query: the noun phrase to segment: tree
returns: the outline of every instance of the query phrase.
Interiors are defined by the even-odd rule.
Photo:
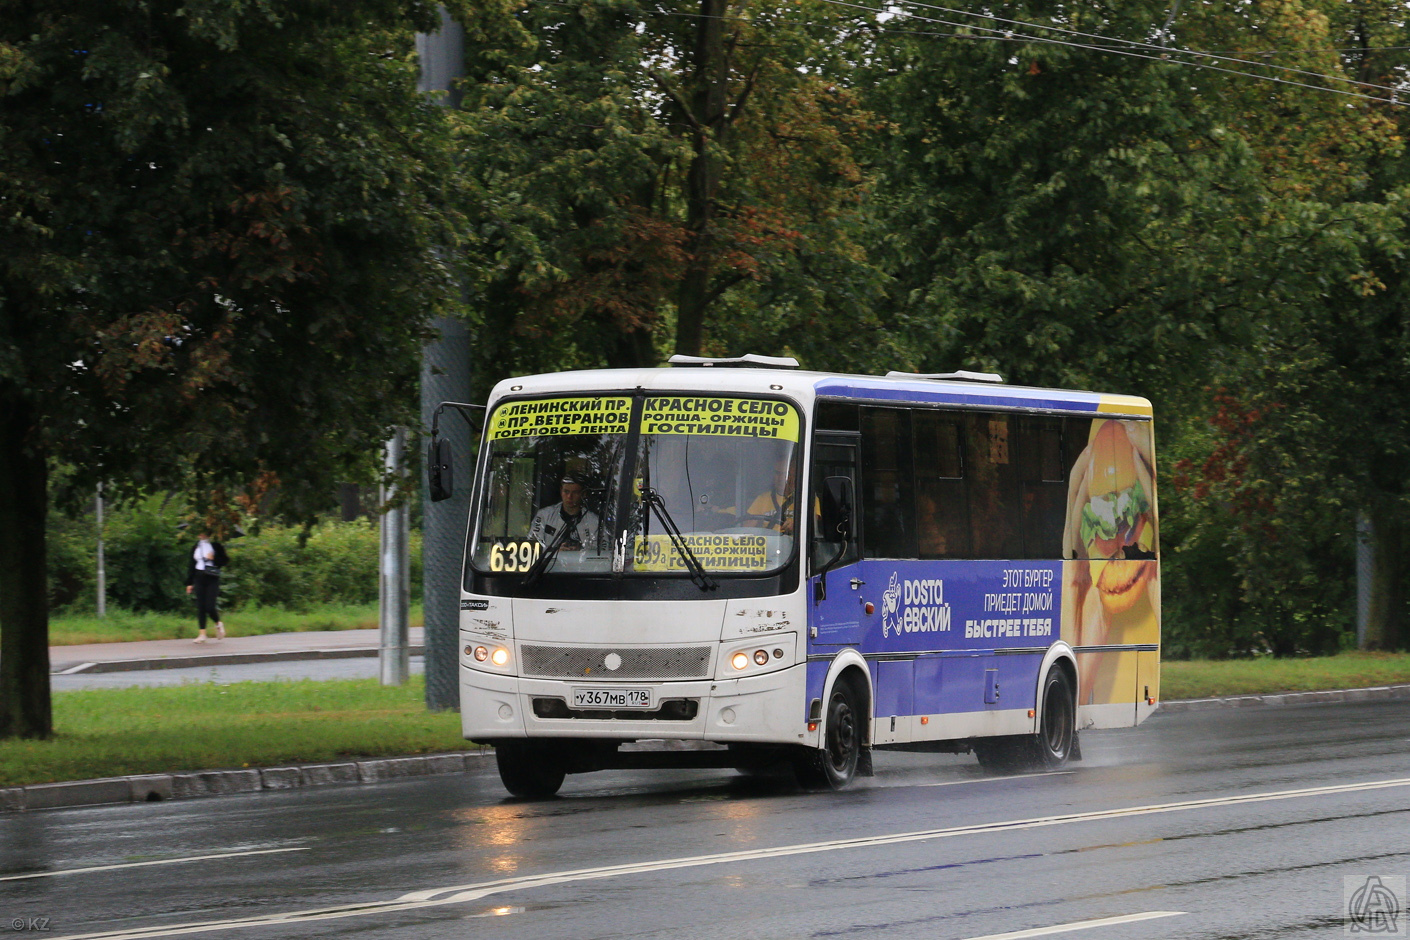
[[[977,16],[942,38],[899,33],[882,41],[873,109],[893,117],[898,129],[884,156],[875,258],[892,275],[898,304],[915,330],[909,342],[931,370],[976,364],[1015,380],[1142,392],[1156,400],[1166,451],[1217,477],[1162,491],[1167,568],[1198,594],[1195,605],[1239,623],[1192,630],[1200,650],[1225,653],[1262,647],[1283,654],[1336,647],[1346,622],[1349,540],[1357,506],[1373,506],[1378,527],[1394,528],[1404,499],[1384,486],[1400,472],[1401,325],[1400,117],[1382,104],[1328,93],[1356,91],[1341,75],[1394,85],[1403,28],[1390,5],[1309,2],[1187,7],[1173,26],[1173,46],[1222,50],[1250,62],[1218,61],[1243,76],[1196,69],[1212,60],[1173,54],[1144,59],[1111,54],[1113,41],[1150,42],[1161,37],[1170,12],[1165,4],[1088,4],[1076,9],[1038,0],[988,8],[1003,24]],[[1107,45],[1104,51],[1038,41],[1042,37]],[[905,30],[942,31],[920,19],[899,20]],[[1044,26],[1101,35],[1101,41],[1044,31]],[[1301,81],[1330,91],[1273,83],[1270,77]],[[1209,388],[1233,389],[1222,402],[1210,403]],[[1404,571],[1378,576],[1378,583],[1402,583]],[[1238,596],[1210,598],[1215,584]],[[1284,63],[1314,74],[1281,72]]]
[[[896,130],[881,151],[876,259],[893,276],[895,302],[906,309],[915,332],[909,340],[929,369],[941,372],[967,364],[1001,372],[1011,381],[1152,392],[1203,372],[1206,344],[1220,336],[1234,339],[1229,289],[1209,290],[1236,273],[1221,269],[1244,234],[1257,192],[1256,166],[1245,142],[1195,92],[1190,74],[1178,66],[1027,39],[1053,35],[1036,28],[996,35],[993,21],[978,19],[956,36],[928,37],[941,27],[899,20],[909,30],[883,37],[872,109],[891,115]],[[1005,4],[994,15],[1142,42],[1160,27],[1166,4],[1087,4],[1071,18],[1047,2]]]
[[[253,5],[83,0],[9,3],[0,14],[0,135],[7,158],[0,172],[0,631],[0,736],[43,737],[50,733],[44,564],[47,466],[56,459],[68,463],[81,490],[102,479],[141,487],[186,485],[228,500],[245,484],[277,476],[282,511],[306,518],[321,504],[341,469],[376,452],[391,425],[413,420],[417,364],[428,318],[451,302],[451,278],[433,248],[451,238],[447,135],[439,110],[416,95],[411,31],[435,26],[435,7],[373,0],[324,5],[291,0]]]
[[[512,13],[491,9],[472,16],[468,26],[466,95],[462,117],[465,163],[480,196],[474,219],[484,271],[476,299],[484,317],[486,374],[597,365],[653,365],[670,352],[739,351],[732,319],[815,320],[832,305],[847,306],[879,280],[861,253],[854,213],[868,182],[853,153],[876,120],[864,114],[833,66],[847,55],[850,16],[820,1],[782,5],[748,1],[599,0],[570,6],[533,4]],[[757,310],[761,297],[775,301],[773,309]]]
[[[1229,558],[1256,619],[1265,620],[1264,640],[1276,653],[1335,650],[1354,612],[1353,569],[1357,517],[1368,520],[1375,563],[1365,645],[1375,650],[1403,647],[1410,567],[1404,562],[1410,501],[1404,373],[1407,354],[1406,237],[1407,174],[1404,109],[1372,100],[1351,101],[1302,89],[1256,94],[1245,85],[1225,98],[1260,160],[1266,195],[1260,234],[1243,249],[1256,287],[1244,300],[1255,324],[1245,345],[1225,351],[1219,381],[1226,389],[1213,416],[1221,431],[1205,459],[1191,463],[1194,496],[1203,507],[1222,504],[1238,524],[1228,529]],[[1240,33],[1246,52],[1308,50],[1284,62],[1373,85],[1328,81],[1330,87],[1384,98],[1407,66],[1403,16],[1391,3],[1305,3],[1242,13],[1262,18]]]

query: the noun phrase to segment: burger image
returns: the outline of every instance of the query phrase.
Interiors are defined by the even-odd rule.
[[[1077,535],[1089,564],[1091,583],[1096,587],[1103,607],[1110,615],[1129,611],[1146,593],[1147,584],[1155,575],[1155,565],[1148,562],[1155,558],[1156,532],[1153,498],[1153,478],[1150,463],[1121,422],[1108,420],[1096,427],[1086,453],[1085,493],[1078,489],[1076,495],[1081,506]]]

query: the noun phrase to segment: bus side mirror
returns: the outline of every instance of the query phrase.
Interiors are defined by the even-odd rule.
[[[817,537],[827,542],[848,542],[852,540],[852,524],[854,501],[853,481],[849,477],[841,476],[826,477],[820,499],[820,530]]]
[[[444,437],[432,441],[428,449],[427,464],[429,497],[431,501],[437,502],[452,498],[454,491],[454,475],[451,442]]]

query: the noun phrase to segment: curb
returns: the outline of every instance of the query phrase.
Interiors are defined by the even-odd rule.
[[[277,767],[144,775],[0,788],[0,813],[55,808],[160,801],[263,791],[334,785],[366,784],[410,777],[481,771],[494,752],[491,747],[472,751]],[[1236,708],[1410,699],[1410,684],[1353,689],[1165,701],[1158,706],[1158,712],[1187,712]]]
[[[1410,684],[1352,689],[1282,693],[1278,694],[1235,696],[1216,698],[1166,701],[1160,704],[1159,711],[1180,712],[1263,706],[1273,706],[1410,699]]]
[[[62,662],[51,665],[51,675],[67,675],[231,665],[271,662],[373,657],[380,654],[377,647],[333,649],[193,655],[141,660],[118,660],[95,662]],[[424,645],[408,646],[408,656],[424,656]]]
[[[291,766],[143,775],[0,788],[0,813],[17,811],[142,802],[151,802],[272,790],[283,790],[332,785],[364,784],[411,777],[482,771],[493,751],[490,747],[472,751]]]

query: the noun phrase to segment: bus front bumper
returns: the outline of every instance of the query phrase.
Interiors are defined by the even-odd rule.
[[[550,679],[535,679],[498,675],[462,666],[460,673],[462,729],[465,739],[480,741],[520,738],[570,738],[631,740],[650,739],[693,740],[724,743],[799,744],[816,737],[807,733],[804,665],[800,664],[761,675],[737,679],[624,684],[653,689],[653,705],[679,700],[698,702],[694,718],[582,717],[541,717],[535,710],[535,700],[561,701],[563,707],[540,711],[567,712],[575,688],[590,688],[594,684]]]

